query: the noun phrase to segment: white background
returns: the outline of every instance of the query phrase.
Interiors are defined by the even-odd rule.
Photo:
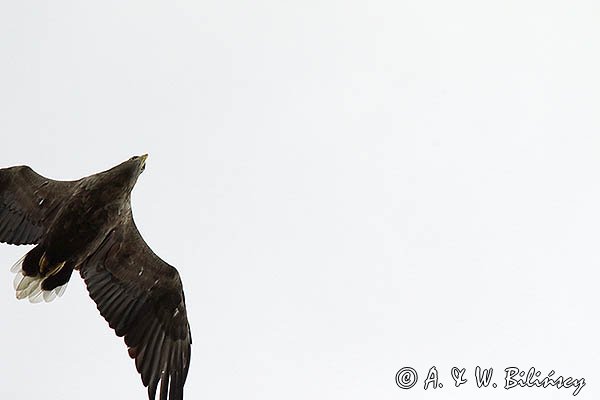
[[[586,379],[587,385],[576,398],[598,399],[600,317],[597,312],[600,229],[600,4],[596,1],[228,1],[201,1],[0,2],[0,166],[27,164],[50,178],[73,179],[104,170],[134,155],[149,152],[147,167],[133,193],[134,215],[144,237],[157,254],[178,268],[183,279],[194,342],[186,393],[188,399],[519,399],[570,399],[573,389],[474,389],[473,367],[494,367],[500,386],[504,368],[512,366]],[[1,246],[0,398],[7,399],[145,399],[146,392],[123,343],[100,316],[76,273],[64,297],[48,305],[15,300],[9,268],[29,247]],[[395,372],[406,365],[417,369],[421,380],[415,388],[403,392],[394,383]],[[428,367],[437,366],[444,389],[423,391],[422,382]],[[448,374],[452,366],[466,367],[468,383],[456,390]]]

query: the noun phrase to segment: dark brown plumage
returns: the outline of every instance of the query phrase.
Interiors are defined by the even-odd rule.
[[[18,299],[29,298],[31,302],[50,301],[62,294],[74,270],[79,270],[98,309],[118,336],[123,336],[130,355],[134,360],[144,385],[148,387],[149,400],[155,399],[160,381],[160,400],[183,400],[183,388],[189,368],[192,338],[187,318],[183,289],[177,270],[159,258],[147,245],[136,228],[131,212],[130,193],[145,166],[146,155],[132,158],[107,171],[74,181],[56,181],[45,178],[26,166],[0,169],[0,242],[12,244],[36,244],[12,269],[16,274],[15,285]]]

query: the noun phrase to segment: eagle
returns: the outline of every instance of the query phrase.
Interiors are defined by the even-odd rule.
[[[39,175],[26,165],[0,169],[0,242],[17,245],[27,244],[36,245],[10,269],[16,274],[14,282],[17,299],[28,299],[32,302],[48,302],[63,294],[73,271],[78,270],[88,290],[100,313],[119,337],[123,337],[151,400],[155,399],[160,381],[160,400],[183,400],[183,389],[190,363],[192,337],[188,321],[182,284],[178,271],[156,255],[144,241],[133,220],[131,206],[131,192],[145,166],[147,154],[134,157],[108,170],[73,181],[52,180]]]

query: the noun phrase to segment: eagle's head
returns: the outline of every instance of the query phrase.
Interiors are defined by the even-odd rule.
[[[145,163],[148,156],[149,155],[146,154],[132,157],[126,161],[98,175],[102,180],[106,180],[106,190],[111,192],[110,196],[120,197],[122,195],[127,195],[134,187],[140,174],[145,170]],[[111,193],[114,191],[119,193]]]
[[[130,158],[127,162],[127,163],[131,163],[134,169],[134,172],[137,168],[137,176],[138,176],[144,171],[145,167],[146,160],[148,156],[148,154],[144,154],[140,156],[134,156]]]

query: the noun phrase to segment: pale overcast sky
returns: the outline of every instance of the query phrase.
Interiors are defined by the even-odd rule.
[[[136,154],[151,154],[133,195],[134,216],[145,239],[158,255],[178,268],[183,279],[194,342],[191,366],[185,391],[187,399],[450,399],[571,399],[573,389],[503,389],[504,369],[512,366],[587,380],[577,398],[599,399],[600,319],[598,312],[600,251],[600,3],[596,1],[176,1],[120,1],[4,1],[0,3],[0,167],[24,164],[53,179],[74,179],[106,169]],[[0,305],[0,399],[145,399],[146,392],[124,345],[99,314],[76,273],[63,297],[47,305],[16,301],[9,269],[30,247],[0,245]],[[476,366],[493,367],[498,388],[476,389],[472,373]],[[410,390],[399,389],[393,377],[405,366],[416,368],[420,382]],[[437,366],[444,388],[423,390],[423,380],[430,366]],[[468,384],[454,388],[450,368],[465,367]]]

